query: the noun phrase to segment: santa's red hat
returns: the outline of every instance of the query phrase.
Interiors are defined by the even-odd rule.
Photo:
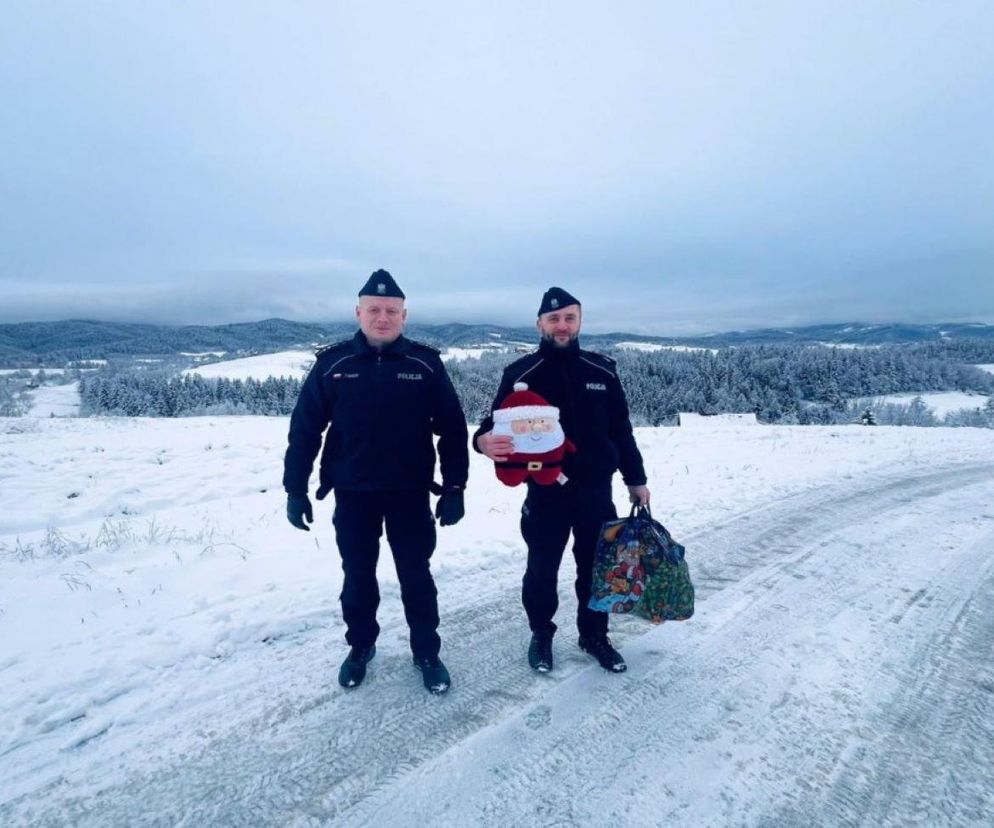
[[[559,419],[559,409],[548,404],[546,400],[534,392],[529,391],[526,383],[520,382],[514,384],[514,391],[505,398],[498,409],[493,412],[494,423],[510,422],[515,420],[541,418]]]

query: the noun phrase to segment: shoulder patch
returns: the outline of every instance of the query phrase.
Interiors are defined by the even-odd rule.
[[[352,340],[348,339],[320,347],[315,352],[315,356],[319,358],[336,350],[344,346],[351,344]]]

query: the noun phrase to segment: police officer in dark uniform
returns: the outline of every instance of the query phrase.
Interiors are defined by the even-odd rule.
[[[572,530],[576,568],[577,622],[580,646],[611,672],[624,672],[625,661],[608,640],[608,614],[587,609],[591,589],[593,558],[600,524],[617,517],[611,494],[613,472],[620,469],[633,503],[647,506],[650,496],[640,453],[635,443],[625,395],[611,358],[578,348],[582,309],[578,300],[561,288],[552,287],[544,294],[538,313],[537,327],[542,339],[538,350],[506,367],[492,408],[496,409],[519,381],[559,409],[562,428],[577,450],[563,458],[564,484],[540,485],[529,480],[526,500],[522,508],[521,532],[529,550],[521,597],[533,632],[528,654],[530,666],[541,673],[553,669],[552,640],[557,627],[552,619],[558,606],[557,575],[563,553]],[[487,416],[473,437],[474,448],[496,462],[503,462],[514,451],[512,438],[493,434],[493,415]]]
[[[343,687],[356,687],[363,681],[380,630],[375,618],[380,596],[376,576],[379,541],[384,524],[398,574],[415,666],[421,670],[425,688],[438,695],[449,690],[450,676],[439,656],[437,591],[428,565],[437,539],[429,501],[436,459],[433,435],[437,435],[443,489],[434,513],[443,527],[457,523],[464,516],[463,493],[468,473],[467,427],[461,406],[437,350],[405,338],[402,333],[406,318],[405,295],[387,271],[377,269],[360,291],[356,314],[360,329],[352,339],[319,350],[316,363],[305,380],[291,418],[284,476],[288,519],[294,526],[307,532],[313,519],[307,484],[325,432],[317,494],[319,501],[334,489],[336,506],[333,520],[344,573],[341,601],[350,653],[340,668],[339,681]]]

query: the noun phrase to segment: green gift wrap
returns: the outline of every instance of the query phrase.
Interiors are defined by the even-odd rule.
[[[685,548],[673,540],[666,528],[652,518],[649,508],[633,507],[628,518],[607,522],[601,528],[595,553],[591,599],[587,605],[592,610],[615,613],[634,613],[657,624],[667,620],[687,620],[694,613],[694,589],[685,558]]]

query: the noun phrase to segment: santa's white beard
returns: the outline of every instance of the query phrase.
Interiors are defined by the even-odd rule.
[[[539,454],[551,451],[562,446],[565,441],[565,437],[562,427],[557,423],[554,429],[549,432],[544,432],[521,434],[514,434],[510,422],[501,422],[494,425],[493,434],[499,436],[510,436],[514,442],[514,453],[519,454]]]

